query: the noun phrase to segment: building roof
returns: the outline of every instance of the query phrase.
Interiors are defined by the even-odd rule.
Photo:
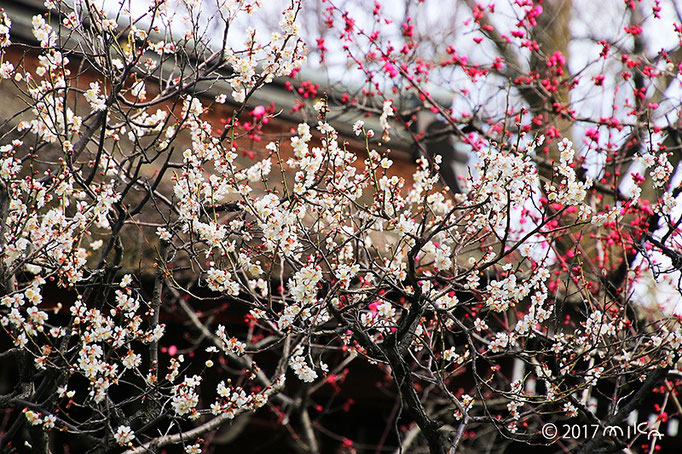
[[[278,78],[256,91],[249,101],[249,105],[268,105],[273,102],[281,111],[280,118],[294,122],[300,121],[300,115],[291,112],[296,101],[287,87],[287,81],[297,89],[303,80],[318,84],[328,95],[332,106],[344,107],[336,101],[345,93],[359,92],[363,86],[330,86],[329,81],[323,72],[311,70],[301,70],[297,79],[286,78]],[[32,16],[44,14],[48,11],[41,0],[15,0],[10,2],[0,1],[0,5],[12,21],[11,35],[14,42],[22,42],[28,44],[38,44],[32,32]],[[358,117],[357,109],[349,106],[345,109],[336,109],[331,123],[342,135],[353,136],[352,124]],[[407,150],[413,146],[413,140],[410,134],[405,130],[396,129],[392,134],[391,148]],[[213,96],[223,93],[229,93],[233,90],[226,81],[209,84],[205,84],[205,96]],[[399,110],[415,110],[423,104],[413,94],[399,98]],[[433,98],[442,105],[449,106],[452,100],[452,93],[434,86],[430,92]],[[377,115],[363,119],[369,129],[381,130]],[[78,35],[73,35],[69,38],[71,46],[75,49],[77,45]]]

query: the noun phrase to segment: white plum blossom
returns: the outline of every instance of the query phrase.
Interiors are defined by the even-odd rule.
[[[0,66],[0,78],[5,79],[9,79],[12,75],[13,74],[15,69],[12,63],[8,62],[3,62]]]
[[[358,120],[354,123],[353,127],[353,131],[354,131],[356,135],[360,135],[364,126],[364,121],[360,120]]]
[[[196,390],[201,381],[201,377],[195,375],[191,377],[186,377],[183,382],[173,387],[172,392],[173,397],[171,402],[174,412],[179,416],[184,416],[188,414],[193,415],[197,415],[196,408],[199,402],[199,396]]]
[[[389,131],[391,127],[388,118],[394,116],[392,104],[392,100],[387,100],[383,102],[382,113],[380,116],[380,123],[383,131],[382,140],[385,141],[389,141],[390,139]]]
[[[10,38],[10,30],[12,25],[11,21],[4,10],[0,12],[0,48],[4,48],[8,47],[11,43]]]
[[[114,434],[114,438],[117,443],[122,446],[129,446],[134,439],[134,433],[129,426],[121,425],[116,430]]]
[[[290,359],[289,364],[290,368],[292,369],[299,379],[305,382],[312,382],[316,380],[318,376],[317,372],[313,368],[309,366],[304,356],[300,355],[295,355]]]
[[[142,361],[141,355],[134,353],[131,349],[122,361],[123,366],[127,369],[131,369],[139,367],[141,365]]]
[[[571,142],[567,139],[564,139],[557,144],[560,152],[560,162],[557,171],[561,179],[558,186],[548,183],[545,186],[550,201],[558,202],[563,205],[580,205],[584,200],[586,196],[586,191],[592,186],[592,181],[588,179],[584,182],[578,181],[575,170],[572,166],[575,156],[575,151]]]
[[[98,111],[106,109],[106,98],[100,95],[100,88],[98,82],[92,82],[89,89],[85,92],[84,96],[94,111]]]
[[[221,347],[224,351],[238,355],[243,355],[245,352],[246,345],[242,342],[239,341],[234,337],[228,339],[223,325],[219,325],[216,334],[217,337],[220,341]]]

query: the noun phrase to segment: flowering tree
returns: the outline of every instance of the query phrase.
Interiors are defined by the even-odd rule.
[[[252,413],[274,413],[300,452],[323,453],[323,434],[345,453],[361,448],[325,421],[333,397],[360,363],[379,372],[386,392],[395,395],[396,406],[383,435],[370,439],[374,450],[390,445],[406,451],[425,445],[430,453],[469,452],[494,443],[551,444],[559,434],[541,431],[548,424],[574,420],[591,430],[559,441],[566,450],[609,452],[642,447],[642,435],[605,430],[620,424],[658,390],[664,398],[659,407],[659,422],[675,412],[682,331],[676,318],[655,305],[648,307],[647,288],[659,304],[661,281],[682,269],[675,166],[679,156],[678,104],[663,95],[678,81],[678,48],[645,60],[643,5],[628,2],[622,7],[626,25],[611,36],[589,40],[599,50],[575,73],[569,73],[566,43],[552,38],[553,18],[571,22],[563,2],[515,1],[504,7],[463,2],[474,44],[471,60],[449,44],[439,65],[425,59],[422,46],[439,51],[441,43],[418,38],[413,20],[405,17],[394,37],[378,3],[366,29],[348,11],[331,4],[325,11],[325,25],[366,82],[361,91],[318,98],[288,138],[268,143],[255,161],[239,157],[245,142],[262,138],[276,109],[249,106],[249,100],[275,78],[296,75],[306,55],[297,20],[304,11],[296,0],[283,9],[277,31],[266,37],[250,28],[235,47],[229,27],[258,8],[258,2],[220,2],[211,9],[156,1],[138,15],[122,7],[112,13],[86,1],[47,1],[48,14],[32,17],[36,46],[12,45],[12,20],[3,12],[0,33],[2,84],[18,90],[27,105],[2,124],[0,175],[0,274],[4,361],[17,371],[0,401],[14,419],[4,426],[3,449],[58,450],[58,443],[95,451],[156,452],[178,446],[193,454],[211,448],[214,435]],[[411,132],[423,153],[410,175],[396,171],[389,145],[392,132],[408,130],[422,109],[440,114],[443,129],[431,135],[452,133],[471,149],[473,166],[452,191],[442,185],[440,168],[451,164],[428,152],[429,134]],[[437,104],[426,83],[449,79],[438,67],[456,76],[459,92],[490,95],[475,111]],[[361,111],[352,129],[365,147],[354,152],[332,125],[339,110]],[[221,127],[208,119],[227,100],[235,106]],[[422,101],[417,108],[403,109],[399,86]],[[145,260],[130,259],[133,234],[141,240]],[[190,335],[184,339],[171,332],[171,323],[186,323]],[[594,103],[610,102],[611,115],[592,115]],[[321,59],[333,44],[322,36],[316,40]],[[662,6],[654,1],[648,21],[658,24]],[[228,311],[244,324],[214,321]],[[594,395],[608,402],[608,410],[594,411]],[[584,137],[579,152],[566,136]],[[653,451],[656,438],[643,441]],[[496,14],[517,19],[505,23]]]

